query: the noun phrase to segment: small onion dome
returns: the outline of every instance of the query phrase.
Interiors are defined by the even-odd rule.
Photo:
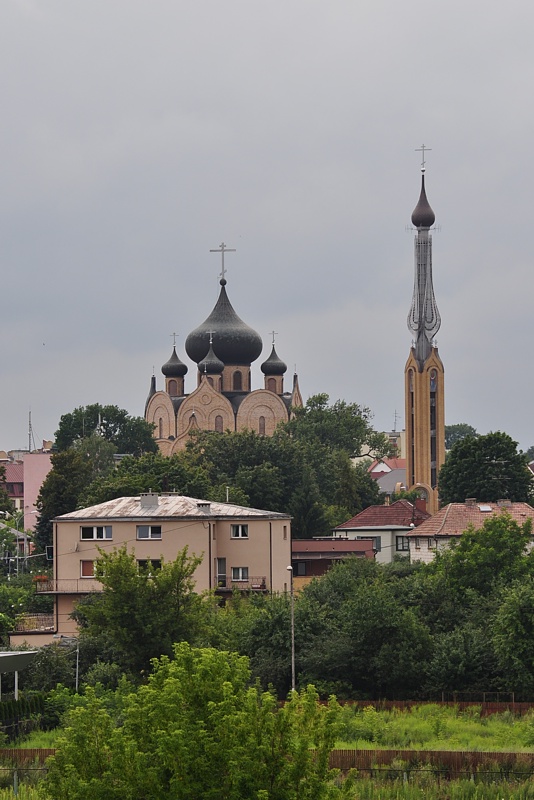
[[[214,353],[212,345],[210,344],[208,352],[204,359],[198,363],[198,369],[203,374],[210,374],[210,375],[223,373],[222,372],[224,368],[224,364]]]
[[[264,375],[270,375],[279,376],[284,374],[287,370],[287,365],[279,358],[273,345],[271,354],[266,361],[261,364],[261,370]]]
[[[435,223],[435,215],[427,199],[425,190],[424,173],[422,176],[422,185],[419,200],[412,214],[411,219],[414,226],[418,228],[429,228]]]
[[[227,296],[225,287],[226,281],[223,277],[220,281],[221,289],[217,303],[208,318],[192,332],[188,335],[185,345],[186,351],[189,357],[200,366],[200,362],[209,351],[211,331],[216,333],[216,345],[218,357],[227,365],[249,365],[258,358],[262,350],[262,340],[258,333],[241,320],[234,310]]]
[[[184,377],[188,370],[188,367],[181,361],[177,355],[175,347],[173,347],[173,351],[168,361],[162,366],[161,371],[165,377]]]

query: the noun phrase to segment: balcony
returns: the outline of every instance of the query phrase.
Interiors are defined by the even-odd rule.
[[[17,633],[30,632],[51,632],[55,631],[55,620],[53,614],[25,614],[16,619],[13,632]]]
[[[267,591],[266,576],[252,577],[246,580],[232,580],[230,577],[220,576],[215,581],[215,590],[222,592],[231,592],[235,590],[240,591]]]
[[[49,594],[84,594],[102,591],[102,585],[94,579],[49,579],[35,582],[36,593]]]

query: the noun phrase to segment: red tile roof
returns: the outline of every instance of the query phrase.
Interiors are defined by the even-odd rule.
[[[412,503],[405,499],[401,499],[390,505],[374,505],[367,508],[346,522],[336,527],[335,530],[343,530],[360,528],[385,527],[405,527],[409,528],[412,521],[418,526],[430,517],[429,513],[414,507]]]
[[[4,465],[5,466],[6,482],[11,483],[23,483],[24,477],[23,467],[23,463],[17,462],[9,462]]]
[[[523,524],[528,519],[532,519],[534,524],[534,508],[526,503],[505,503],[451,503],[441,509],[433,516],[418,527],[416,532],[409,533],[408,536],[449,537],[460,536],[467,528],[471,524],[477,529],[481,528],[485,521],[493,515],[506,512],[519,524]]]
[[[389,467],[391,470],[396,469],[406,469],[406,458],[385,458],[383,459],[375,460],[370,466],[368,470],[371,473],[375,471],[378,465],[382,463]]]

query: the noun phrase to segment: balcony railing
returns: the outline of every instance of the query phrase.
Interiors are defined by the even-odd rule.
[[[215,581],[215,589],[221,591],[231,591],[235,590],[242,591],[267,591],[266,576],[252,577],[246,580],[233,580],[228,577],[220,576]]]
[[[16,619],[14,628],[14,632],[46,632],[55,630],[55,620],[53,614],[25,614]]]
[[[102,585],[93,579],[49,579],[45,581],[39,581],[35,583],[36,593],[60,594],[85,594],[93,592],[98,592],[102,591]]]

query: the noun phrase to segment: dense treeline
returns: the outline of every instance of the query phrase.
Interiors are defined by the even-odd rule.
[[[94,423],[95,408],[112,415],[108,407],[91,406],[63,416],[56,436],[63,449],[52,457],[53,468],[41,488],[38,505],[41,514],[37,530],[37,540],[41,548],[51,543],[51,520],[57,515],[122,496],[132,496],[145,491],[174,491],[189,496],[216,501],[228,500],[237,504],[288,513],[293,516],[293,536],[299,538],[329,533],[331,528],[368,506],[381,502],[378,486],[369,475],[365,463],[353,465],[352,456],[374,452],[387,455],[390,447],[387,437],[372,430],[370,410],[338,400],[330,406],[328,395],[318,395],[309,399],[303,408],[296,409],[292,421],[280,426],[273,437],[260,436],[251,431],[235,433],[195,432],[185,450],[167,459],[154,451],[154,440],[146,441],[146,427],[137,420],[140,438],[119,436],[121,428],[118,422],[105,428],[109,435],[115,433],[119,443],[130,448],[128,456],[115,469],[113,458],[116,442],[86,427],[90,409]],[[124,421],[130,435],[133,420]]]
[[[314,684],[324,698],[333,692],[340,698],[440,699],[442,693],[512,691],[517,699],[534,700],[534,554],[526,549],[530,541],[530,522],[520,526],[505,513],[488,519],[480,531],[468,530],[454,548],[437,554],[435,562],[427,565],[399,560],[384,566],[368,560],[350,559],[310,583],[295,596],[295,642],[298,685]],[[142,682],[153,658],[172,653],[173,642],[181,640],[248,656],[252,672],[264,688],[272,686],[281,698],[289,691],[291,654],[290,597],[284,594],[274,596],[235,594],[223,607],[212,594],[196,595],[191,577],[197,562],[183,551],[174,562],[138,569],[134,555],[123,550],[103,556],[96,569],[105,590],[79,601],[76,614],[80,627],[80,665],[82,682],[115,686],[123,672],[135,683]],[[49,669],[58,669],[50,660]]]

